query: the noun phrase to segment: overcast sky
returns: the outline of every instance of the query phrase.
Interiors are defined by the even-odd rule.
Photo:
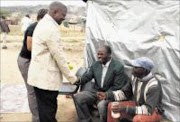
[[[65,4],[66,5],[73,5],[82,6],[86,6],[86,2],[85,4],[82,0],[46,0],[42,1],[36,0],[17,0],[19,1],[13,0],[0,0],[0,6],[4,7],[9,6],[26,6],[33,5],[31,6],[42,5],[48,5],[53,1],[59,1]]]

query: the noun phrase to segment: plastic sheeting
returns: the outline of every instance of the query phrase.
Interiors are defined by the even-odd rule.
[[[136,58],[144,56],[148,57],[154,61],[156,67],[154,71],[162,84],[163,90],[163,103],[165,111],[164,116],[173,121],[180,121],[180,67],[180,41],[179,37],[180,21],[180,0],[95,0],[87,2],[87,12],[86,35],[86,47],[85,56],[86,65],[89,66],[96,60],[96,52],[100,44],[106,44],[110,45],[113,51],[113,57],[117,59],[125,64],[127,73],[130,73],[130,69],[128,65],[130,61]]]
[[[0,113],[6,113],[23,112],[30,112],[27,98],[27,92],[25,84],[15,84],[1,83],[0,88],[1,93],[0,94],[1,97],[0,102]]]

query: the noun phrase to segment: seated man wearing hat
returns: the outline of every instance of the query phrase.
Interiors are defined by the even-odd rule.
[[[125,119],[131,120],[134,122],[155,122],[160,121],[161,117],[162,109],[161,98],[162,100],[162,92],[161,85],[159,81],[157,81],[152,72],[151,72],[154,66],[153,62],[148,58],[144,57],[142,57],[132,61],[131,65],[133,66],[132,73],[132,80],[125,85],[121,90],[114,91],[108,94],[104,95],[106,99],[112,99],[110,100],[121,101],[113,105],[114,102],[109,103],[108,108],[108,122],[118,122]],[[119,114],[119,116],[113,118],[112,114],[116,115]],[[123,101],[125,100],[132,100],[130,101]]]

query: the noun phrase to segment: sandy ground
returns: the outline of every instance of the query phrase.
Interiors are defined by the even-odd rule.
[[[4,50],[1,49],[0,52],[1,60],[0,64],[1,70],[1,83],[7,83],[18,84],[22,84],[23,82],[23,80],[19,71],[17,64],[17,58],[21,48],[22,44],[22,42],[13,42],[15,41],[7,43],[8,49]],[[56,117],[57,117],[58,122],[77,122],[77,117],[75,107],[72,99],[70,98],[66,98],[65,96],[61,95],[59,95],[58,98],[58,109]],[[63,42],[65,52],[67,56],[68,60],[70,60],[72,63],[74,67],[73,69],[74,73],[78,68],[79,67],[83,65],[83,55],[84,43],[82,42],[78,42],[71,44],[72,43]],[[3,122],[31,122],[31,114],[29,113],[12,113],[4,114],[4,113],[0,115],[0,121]]]

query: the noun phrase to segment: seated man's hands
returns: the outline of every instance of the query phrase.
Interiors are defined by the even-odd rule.
[[[102,92],[97,92],[96,94],[98,99],[101,100],[107,99],[105,98],[107,97],[106,93]]]
[[[112,104],[111,108],[114,113],[121,112],[123,111],[124,113],[126,110],[126,106],[124,106],[120,103],[115,102],[117,103],[115,104],[112,103]]]

